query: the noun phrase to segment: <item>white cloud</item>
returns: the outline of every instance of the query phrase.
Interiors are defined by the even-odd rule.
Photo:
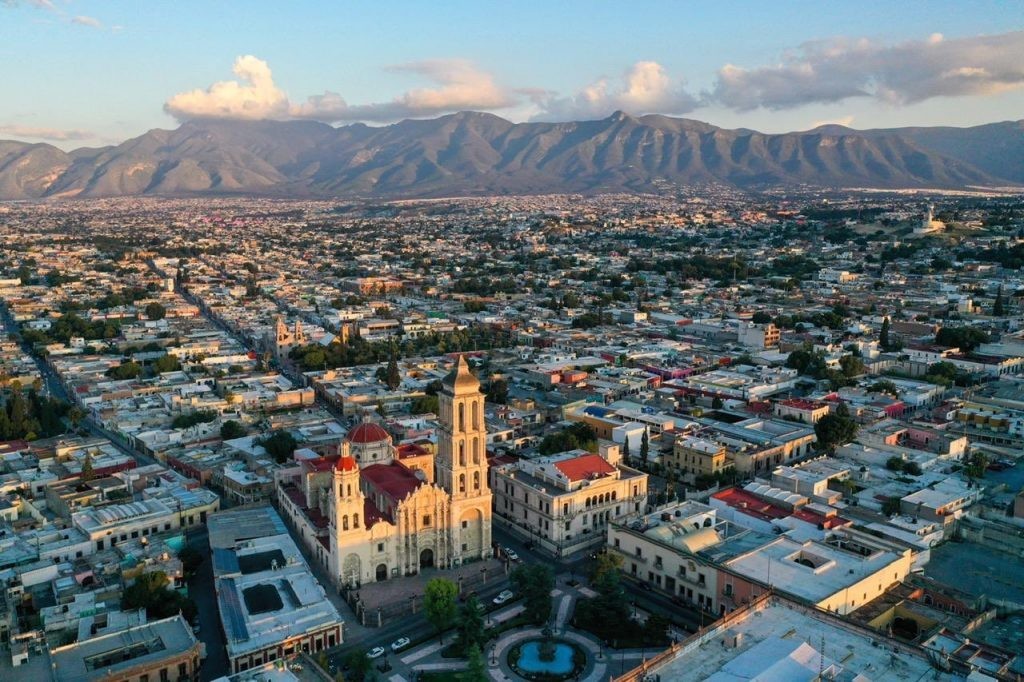
[[[917,103],[934,97],[989,95],[1024,86],[1024,30],[996,35],[987,35],[949,40],[936,33],[923,40],[906,42],[894,45],[882,45],[866,39],[852,40],[842,38],[805,43],[796,50],[785,54],[777,65],[747,69],[728,64],[720,70],[715,88],[705,95],[706,100],[742,111],[761,107],[778,110],[814,103],[832,103],[855,97],[865,97],[900,105]]]
[[[74,129],[61,129],[10,124],[4,125],[0,123],[0,135],[9,135],[22,138],[37,139],[56,141],[66,141],[92,139],[96,135],[88,130]]]
[[[290,109],[286,94],[274,84],[270,68],[266,62],[250,55],[237,57],[232,70],[239,80],[219,81],[204,90],[199,89],[177,94],[169,99],[164,106],[165,111],[180,120],[199,118],[259,119],[286,118]]]
[[[541,110],[534,118],[544,120],[571,120],[603,117],[617,110],[623,110],[635,114],[653,113],[672,114],[684,114],[700,106],[698,100],[684,90],[681,83],[673,83],[661,65],[652,61],[642,61],[636,63],[623,74],[621,83],[616,87],[611,86],[607,78],[600,79],[571,96],[553,95],[539,98],[537,102]]]
[[[72,18],[70,23],[82,26],[94,28],[102,28],[102,24],[98,19],[88,16],[80,15]]]
[[[517,94],[498,87],[492,76],[464,60],[432,60],[389,67],[390,71],[414,73],[434,82],[437,86],[412,89],[389,101],[364,104],[350,104],[337,92],[329,91],[309,97],[304,102],[294,103],[275,84],[268,64],[252,55],[236,59],[234,71],[239,80],[217,82],[205,90],[199,89],[175,95],[166,102],[164,110],[180,120],[197,118],[274,119],[302,118],[327,122],[352,121],[386,122],[406,118],[430,116],[466,109],[483,110],[501,109],[518,104]]]

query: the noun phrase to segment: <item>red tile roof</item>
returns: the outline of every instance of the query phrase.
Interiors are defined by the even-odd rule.
[[[389,465],[379,464],[372,465],[363,469],[361,473],[363,480],[367,481],[371,486],[396,502],[402,500],[425,482],[404,466],[398,463],[394,463]]]
[[[789,516],[790,512],[780,507],[774,506],[739,488],[729,488],[712,495],[712,497],[725,503],[736,510],[762,520],[768,521]]]
[[[391,439],[390,435],[380,426],[372,422],[363,422],[350,431],[345,438],[350,442],[360,444],[378,442]]]
[[[579,481],[606,475],[613,473],[616,469],[599,455],[587,454],[553,464],[557,469],[571,481]]]
[[[380,512],[370,499],[364,499],[364,524],[366,529],[370,529],[376,523],[380,521],[390,521],[390,518]]]
[[[321,472],[331,470],[335,464],[334,458],[329,459],[327,458],[321,457],[316,459],[305,460],[304,464],[314,471]]]
[[[338,459],[336,465],[337,469],[344,471],[352,471],[358,469],[358,465],[353,457],[349,456],[345,456]]]
[[[398,446],[397,451],[399,459],[402,459],[410,457],[419,457],[428,454],[428,451],[423,447],[416,444],[406,444]]]

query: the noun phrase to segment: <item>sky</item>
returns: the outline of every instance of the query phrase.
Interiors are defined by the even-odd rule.
[[[595,119],[622,110],[635,115],[657,113],[770,132],[810,129],[828,122],[862,129],[911,125],[971,125],[1024,118],[1024,1],[831,1],[629,2],[560,0],[371,2],[354,0],[274,2],[230,0],[0,0],[0,138],[50,143],[66,149],[118,143],[153,128],[170,128],[194,118],[315,120],[337,125],[359,121],[374,125],[465,110],[488,111],[513,121]]]

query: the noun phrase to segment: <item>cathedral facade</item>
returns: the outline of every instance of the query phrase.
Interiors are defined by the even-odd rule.
[[[491,557],[491,492],[488,484],[483,394],[463,357],[445,378],[439,396],[439,424],[436,454],[415,444],[395,447],[386,431],[375,423],[365,422],[350,430],[336,460],[327,458],[298,462],[297,468],[286,470],[278,481],[280,506],[319,561],[330,571],[338,586],[352,587],[415,573],[427,567],[451,568],[464,562]]]

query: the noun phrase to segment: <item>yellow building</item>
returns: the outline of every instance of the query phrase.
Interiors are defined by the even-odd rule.
[[[732,464],[728,459],[726,447],[716,442],[705,439],[693,437],[684,437],[678,439],[675,443],[671,457],[670,464],[682,474],[690,474],[694,476],[713,476],[723,471]]]

